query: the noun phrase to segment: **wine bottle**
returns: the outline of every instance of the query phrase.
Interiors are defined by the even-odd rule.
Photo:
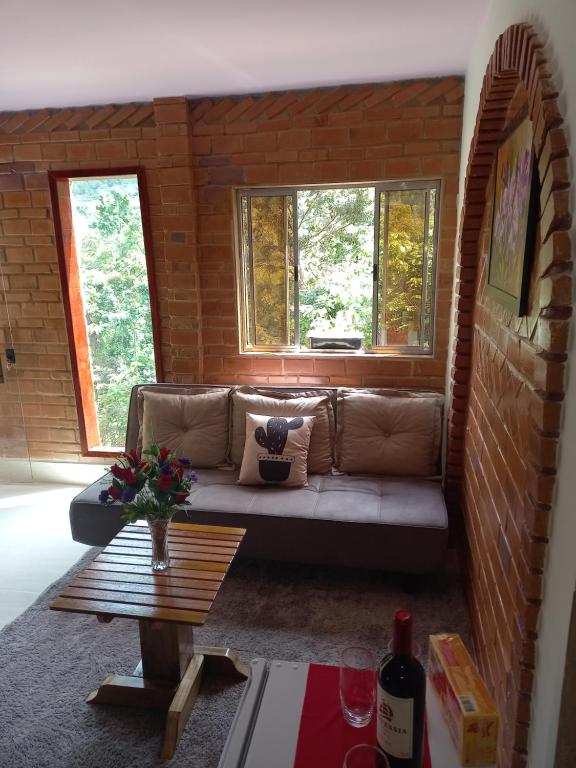
[[[384,656],[379,666],[377,694],[377,736],[379,745],[386,754],[391,768],[422,768],[426,681],[424,669],[412,652],[412,613],[405,609],[397,609],[394,615],[392,649]]]

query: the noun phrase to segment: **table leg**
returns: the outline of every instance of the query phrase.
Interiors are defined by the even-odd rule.
[[[141,620],[139,624],[142,659],[131,676],[109,675],[99,688],[88,696],[87,703],[115,704],[151,708],[168,708],[194,654],[193,643],[193,631],[191,626],[164,622]]]
[[[208,646],[193,646],[193,630],[190,625],[144,620],[139,621],[142,659],[131,676],[109,675],[99,688],[88,696],[87,703],[106,704],[167,709],[166,730],[160,758],[167,760],[173,756],[199,691],[203,671],[246,679],[250,673],[250,667],[242,662],[236,652],[231,649]]]
[[[203,655],[194,655],[169,707],[166,718],[166,729],[160,758],[167,760],[172,758],[176,750],[180,738],[200,689],[204,660]]]
[[[170,683],[163,684],[159,681],[149,681],[137,675],[127,676],[110,674],[102,683],[98,689],[89,694],[86,699],[86,703],[131,706],[153,709],[165,709],[169,707],[174,695],[174,685]]]
[[[172,758],[176,750],[178,742],[191,712],[194,703],[199,691],[203,671],[239,678],[247,678],[250,673],[250,667],[242,662],[236,652],[229,648],[223,648],[208,646],[195,646],[194,655],[172,701],[167,713],[165,736],[160,758],[167,760]]]
[[[183,678],[194,654],[193,633],[193,627],[189,625],[147,620],[139,620],[142,673],[144,678],[157,680],[172,681],[177,685]]]
[[[206,673],[211,673],[229,676],[239,678],[248,678],[250,674],[250,665],[241,661],[237,652],[231,648],[227,648],[211,646],[195,646],[195,653],[201,654],[205,657]]]

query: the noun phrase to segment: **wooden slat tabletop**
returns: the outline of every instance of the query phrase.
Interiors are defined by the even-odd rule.
[[[170,523],[168,537],[170,556],[170,569],[160,573],[153,573],[150,566],[151,542],[148,526],[141,521],[125,526],[103,551],[68,585],[50,607],[57,610],[116,617],[169,621],[198,625],[203,624],[245,533],[245,529],[178,523]]]

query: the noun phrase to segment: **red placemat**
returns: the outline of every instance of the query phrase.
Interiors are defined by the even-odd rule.
[[[339,695],[339,667],[311,664],[309,668],[307,683],[301,717],[294,768],[342,768],[345,753],[354,745],[364,743],[377,744],[375,715],[366,727],[356,728],[349,725],[343,718]],[[425,736],[423,768],[432,768],[431,763],[427,736]]]

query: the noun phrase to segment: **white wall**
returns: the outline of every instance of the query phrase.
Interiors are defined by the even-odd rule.
[[[575,329],[572,329],[566,403],[564,411],[559,474],[545,577],[544,598],[541,614],[529,749],[529,768],[553,768],[568,633],[573,594],[576,583],[576,360]],[[463,129],[460,191],[462,195],[469,149],[476,118],[479,96],[486,67],[498,36],[510,25],[521,22],[532,23],[547,48],[547,54],[552,65],[556,84],[560,91],[560,106],[566,121],[566,129],[572,158],[576,157],[576,45],[574,35],[576,28],[576,0],[491,0],[485,18],[478,31],[478,38],[471,52],[467,71]],[[572,220],[576,222],[575,193],[572,189]],[[576,179],[572,160],[572,179]],[[573,230],[573,252],[576,238]]]

